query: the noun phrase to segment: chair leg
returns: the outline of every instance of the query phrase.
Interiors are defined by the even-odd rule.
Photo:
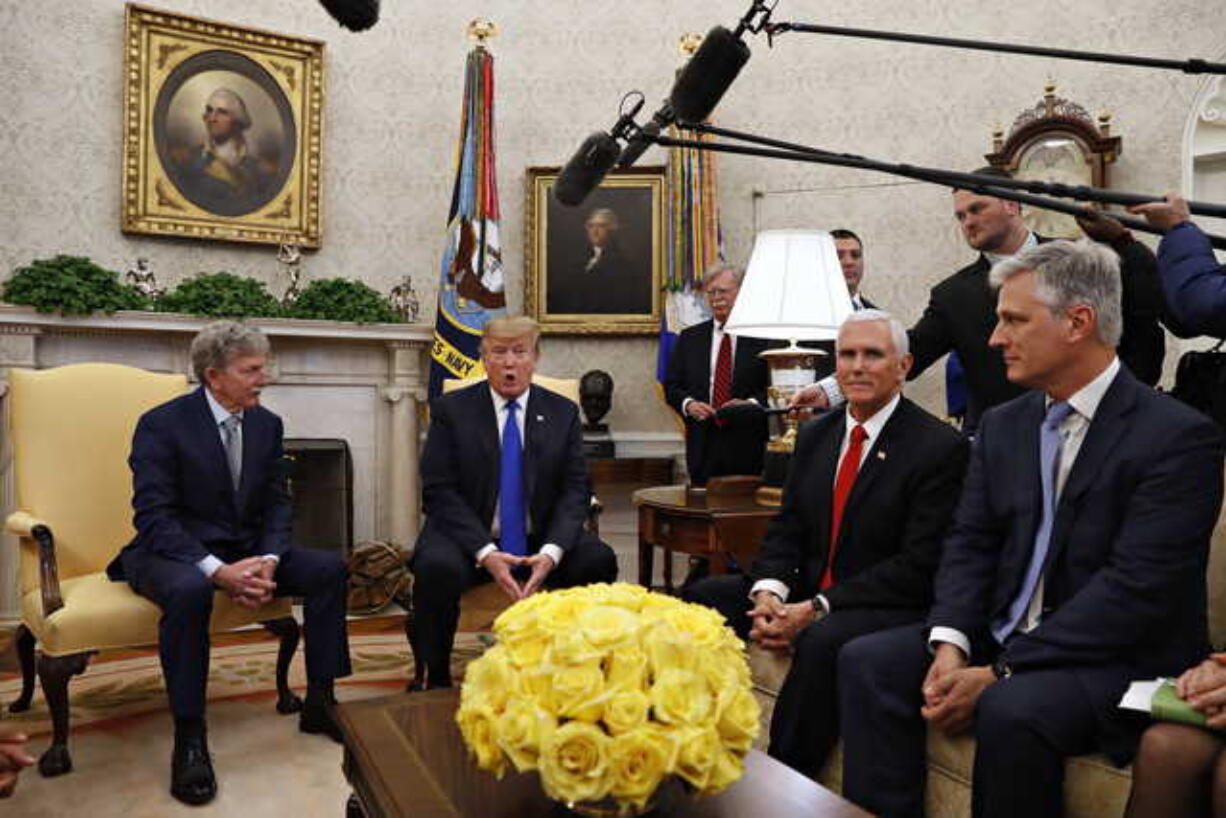
[[[413,659],[413,676],[406,687],[406,691],[423,690],[426,682],[426,671],[424,657],[420,654],[416,636],[413,605],[411,600],[401,603],[406,611],[404,626],[405,633]]]
[[[39,771],[45,777],[57,776],[71,771],[72,763],[67,744],[69,729],[69,708],[68,685],[72,676],[81,674],[89,663],[90,651],[57,657],[40,654],[38,661],[38,675],[52,716],[53,732],[52,743],[39,759]]]
[[[280,639],[280,643],[276,666],[276,685],[278,693],[276,708],[278,713],[285,715],[301,711],[303,704],[301,698],[294,694],[288,683],[288,671],[300,640],[300,627],[292,615],[260,623],[265,629]]]
[[[25,624],[20,624],[15,634],[15,645],[22,675],[22,689],[18,698],[9,705],[8,712],[15,713],[28,711],[30,707],[35,685],[36,664],[35,659],[35,637]]]

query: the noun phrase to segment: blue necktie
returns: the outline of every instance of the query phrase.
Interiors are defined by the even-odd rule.
[[[1074,409],[1066,402],[1055,402],[1049,408],[1040,429],[1040,461],[1043,509],[1041,521],[1036,533],[1031,557],[1021,588],[1005,613],[995,619],[992,624],[992,632],[997,642],[1003,644],[1005,640],[1018,626],[1025,614],[1035,590],[1047,556],[1056,508],[1056,484],[1060,460],[1061,440],[1060,425]]]
[[[507,417],[503,430],[500,469],[499,500],[500,549],[505,552],[520,556],[526,555],[526,539],[525,506],[523,490],[522,445],[515,412],[519,409],[517,402],[513,400],[506,405]]]

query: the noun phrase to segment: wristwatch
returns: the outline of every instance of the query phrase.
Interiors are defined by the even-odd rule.
[[[815,621],[819,621],[826,616],[828,612],[820,597],[822,596],[820,593],[811,598],[810,603],[813,609],[815,616]]]
[[[1012,669],[1002,654],[994,661],[991,667],[993,673],[997,680],[1008,678],[1012,675]]]

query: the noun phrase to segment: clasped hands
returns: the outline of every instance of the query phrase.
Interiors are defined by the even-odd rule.
[[[548,575],[555,566],[553,559],[542,553],[525,556],[520,556],[501,551],[493,550],[480,563],[511,600],[516,601],[527,597],[539,590]],[[521,583],[517,581],[512,572],[516,566],[528,566],[530,570],[528,577]]]
[[[1193,708],[1206,716],[1208,726],[1215,728],[1226,728],[1226,653],[1214,653],[1198,665],[1186,671],[1177,679],[1175,687],[1177,695],[1189,703]]]
[[[991,668],[986,666],[968,666],[967,658],[959,647],[950,643],[938,643],[934,658],[922,685],[924,704],[921,708],[921,715],[934,727],[949,735],[953,735],[965,731],[972,723],[977,702],[984,690],[997,680]]]
[[[709,403],[697,400],[691,400],[686,404],[685,413],[695,420],[703,421],[714,418],[719,408],[730,406],[734,406],[751,403],[751,401],[745,399],[735,398],[727,401],[718,408]]]
[[[768,650],[791,654],[794,641],[799,632],[817,620],[817,614],[811,602],[785,603],[771,591],[759,591],[754,596],[754,607],[747,613],[752,622],[749,636],[751,641]]]
[[[227,593],[231,600],[244,607],[256,609],[272,601],[277,584],[272,579],[277,564],[275,560],[259,556],[246,558],[230,564],[224,564],[215,571],[212,577],[213,583]]]

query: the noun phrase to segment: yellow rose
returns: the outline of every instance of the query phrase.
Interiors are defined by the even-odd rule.
[[[680,726],[701,726],[714,717],[714,698],[704,678],[692,671],[671,667],[656,675],[650,694],[655,718],[662,723]]]
[[[609,739],[598,727],[582,721],[571,721],[561,726],[543,740],[538,761],[542,784],[547,794],[552,798],[569,803],[604,798],[609,790],[608,747]]]
[[[640,691],[646,686],[648,660],[646,655],[639,647],[631,645],[616,649],[610,652],[606,662],[606,673],[608,688],[612,688]]]
[[[556,668],[553,675],[550,710],[558,716],[592,722],[597,721],[604,711],[605,689],[604,676],[599,666],[594,664],[585,665]]]
[[[743,688],[721,691],[720,712],[717,724],[717,730],[726,747],[743,753],[748,751],[760,728],[760,707],[758,701],[748,689]]]
[[[628,732],[643,725],[647,722],[650,700],[641,690],[622,690],[611,694],[605,704],[603,722],[611,734],[616,735]]]
[[[602,657],[602,651],[598,649],[588,642],[583,633],[578,630],[555,635],[546,657],[546,661],[560,667],[577,665],[596,664]]]
[[[456,720],[466,744],[474,756],[478,767],[492,772],[500,779],[505,771],[505,758],[500,751],[495,739],[495,715],[491,709],[477,704],[463,706],[457,711]]]
[[[611,786],[610,794],[624,803],[634,804],[641,809],[656,790],[672,765],[676,749],[675,741],[672,736],[661,730],[650,728],[641,728],[610,739],[608,751]]]
[[[722,747],[717,732],[712,728],[688,730],[679,735],[677,741],[677,755],[675,767],[677,774],[697,789],[705,793],[709,778],[721,755],[726,754]]]
[[[601,651],[607,651],[636,642],[638,637],[638,615],[623,608],[610,605],[598,605],[589,608],[581,613],[578,618],[578,631],[590,645]]]
[[[523,668],[517,672],[514,694],[534,701],[539,705],[546,708],[550,708],[553,685],[553,668],[542,666]]]
[[[519,771],[536,770],[541,743],[552,731],[555,725],[555,718],[531,699],[515,699],[510,702],[495,724],[495,737],[498,745]]]
[[[703,795],[712,795],[718,793],[737,780],[743,775],[744,771],[743,759],[734,753],[721,751],[710,771],[705,787],[701,791]]]
[[[461,702],[478,701],[499,712],[505,707],[509,696],[515,685],[516,671],[511,665],[506,647],[495,645],[483,655],[469,664],[466,668],[462,690]]]
[[[692,670],[696,668],[699,660],[699,652],[689,638],[679,633],[670,625],[664,622],[657,622],[654,626],[644,632],[640,641],[644,650],[648,657],[651,672],[656,676],[668,669],[683,669]]]
[[[723,617],[713,609],[700,605],[687,603],[661,611],[661,618],[670,624],[676,632],[690,639],[694,644],[704,646],[713,646],[722,641],[725,625]]]
[[[538,622],[542,631],[552,636],[575,631],[579,615],[591,604],[580,596],[563,591],[551,593],[548,604],[538,611]]]
[[[641,585],[622,582],[609,585],[604,604],[614,605],[635,612],[639,611],[644,600],[651,593]]]
[[[539,663],[544,657],[550,635],[540,628],[541,619],[539,609],[543,606],[523,607],[531,598],[518,603],[505,611],[495,620],[494,629],[499,643],[507,648],[511,661],[518,667],[530,667]]]

